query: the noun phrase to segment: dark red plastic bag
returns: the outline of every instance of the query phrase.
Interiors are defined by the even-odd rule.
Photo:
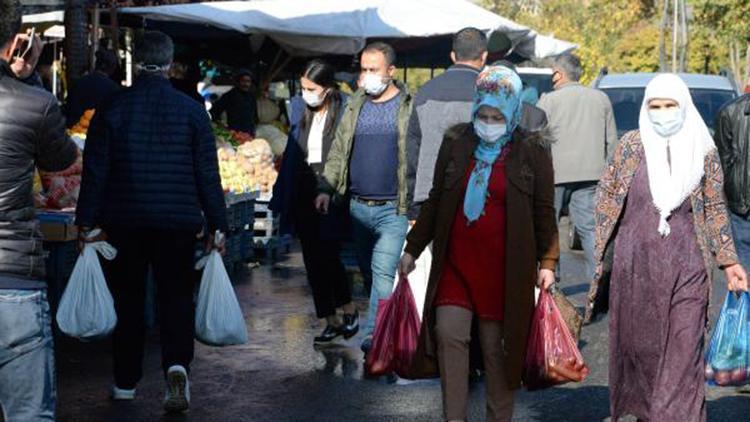
[[[384,375],[394,371],[401,377],[408,378],[410,372],[412,360],[416,351],[421,324],[415,300],[407,279],[402,277],[390,298],[379,302],[375,331],[373,335],[372,348],[366,358],[366,370],[371,375]]]
[[[570,382],[582,382],[590,371],[585,364],[576,343],[549,292],[542,290],[534,313],[527,345],[523,374],[523,381],[526,388],[531,391],[542,389]]]

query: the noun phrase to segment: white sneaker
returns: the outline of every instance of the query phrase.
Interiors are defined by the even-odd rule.
[[[121,389],[114,385],[112,386],[111,399],[118,401],[132,401],[135,397],[136,389]]]
[[[164,405],[165,412],[176,413],[187,411],[189,407],[190,396],[188,376],[185,368],[181,366],[177,365],[169,368],[167,372],[167,390]]]

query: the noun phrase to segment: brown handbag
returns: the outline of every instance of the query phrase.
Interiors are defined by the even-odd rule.
[[[571,334],[577,343],[579,340],[583,322],[583,318],[576,308],[565,295],[565,294],[555,287],[552,291],[552,297]]]

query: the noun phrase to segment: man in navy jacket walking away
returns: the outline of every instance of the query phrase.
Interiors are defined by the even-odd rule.
[[[138,42],[135,51],[139,77],[133,87],[117,93],[97,111],[88,133],[81,190],[77,211],[77,222],[83,234],[96,227],[102,228],[119,253],[112,265],[108,279],[115,301],[118,323],[114,333],[114,382],[112,397],[117,400],[134,400],[136,385],[141,378],[145,335],[144,301],[147,273],[150,265],[156,282],[162,350],[162,365],[168,385],[164,409],[171,412],[187,410],[189,403],[188,373],[194,350],[193,262],[196,238],[206,224],[209,234],[227,229],[224,197],[220,182],[214,138],[208,115],[201,105],[173,88],[166,76],[173,58],[173,43],[169,37],[159,32],[146,32]]]

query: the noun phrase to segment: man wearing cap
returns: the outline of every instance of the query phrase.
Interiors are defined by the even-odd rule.
[[[211,110],[211,114],[214,121],[220,121],[223,113],[226,113],[227,119],[227,126],[233,130],[249,133],[254,135],[257,121],[257,103],[253,89],[253,81],[251,72],[245,69],[241,69],[237,74],[235,78],[235,87],[220,98],[213,106]]]

